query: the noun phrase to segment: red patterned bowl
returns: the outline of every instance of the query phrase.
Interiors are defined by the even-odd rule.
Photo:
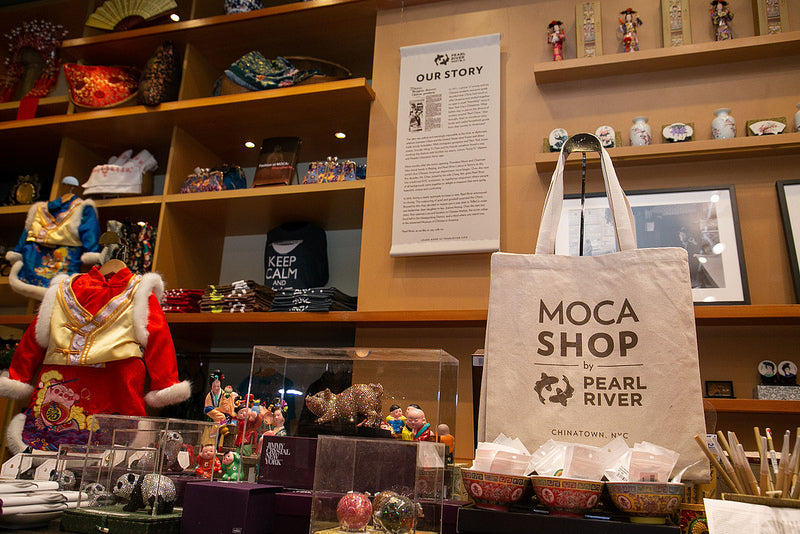
[[[625,482],[606,482],[609,495],[617,508],[630,516],[631,522],[648,523],[664,523],[667,516],[677,513],[682,500],[684,485],[679,483]]]
[[[530,477],[498,474],[467,469],[461,470],[463,484],[469,496],[474,500],[477,507],[482,508],[503,511],[507,511],[511,504],[519,501],[529,494],[530,482]]]
[[[540,502],[546,506],[553,515],[581,517],[598,503],[603,487],[603,482],[568,478],[553,476],[532,476],[532,481],[534,490]]]

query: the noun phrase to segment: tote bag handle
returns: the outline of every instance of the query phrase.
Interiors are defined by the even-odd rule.
[[[600,144],[598,139],[597,145],[600,155],[600,159],[606,194],[609,202],[618,244],[621,251],[636,249],[635,227],[632,211],[629,203],[620,185],[609,154]],[[539,231],[535,254],[555,254],[556,236],[563,206],[564,186],[563,175],[567,156],[570,152],[564,150],[574,136],[565,142],[561,149],[556,168],[553,174],[544,206]],[[576,134],[580,135],[592,135],[590,134]]]

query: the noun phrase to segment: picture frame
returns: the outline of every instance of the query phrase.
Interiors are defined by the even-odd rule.
[[[588,57],[594,57],[603,55],[602,40],[602,20],[600,6],[600,2],[595,1],[593,2],[580,2],[575,6],[576,16],[576,38],[577,42],[576,51],[577,58]]]
[[[626,192],[634,216],[638,248],[654,248],[672,246],[686,248],[689,254],[693,301],[697,305],[749,304],[750,300],[738,216],[734,185],[647,190]],[[617,251],[617,242],[605,193],[586,194],[584,213],[584,255],[599,255]],[[566,195],[556,238],[555,254],[579,256],[581,207],[580,195]]]
[[[661,0],[662,28],[662,39],[664,48],[684,45],[692,43],[691,32],[691,24],[689,4],[689,0]]]
[[[795,293],[796,302],[800,304],[800,264],[798,260],[798,252],[800,248],[800,178],[795,180],[777,181],[776,185],[787,246]]]
[[[734,398],[733,383],[732,381],[719,381],[709,380],[705,382],[705,398]]]
[[[787,0],[753,0],[753,10],[755,31],[756,35],[771,35],[789,31],[789,22]]]

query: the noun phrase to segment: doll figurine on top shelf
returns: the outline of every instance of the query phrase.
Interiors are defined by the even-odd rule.
[[[554,20],[549,23],[548,28],[547,42],[552,45],[553,61],[559,61],[563,60],[563,45],[565,37],[565,33],[563,29],[563,22],[559,20]]]
[[[620,13],[624,18],[619,19],[620,25],[619,30],[622,34],[622,42],[624,46],[624,51],[626,52],[639,51],[639,44],[637,32],[637,28],[643,24],[642,20],[636,16],[636,11],[631,8],[628,8]]]
[[[715,32],[715,41],[721,41],[733,39],[732,33],[728,23],[732,20],[733,16],[732,12],[728,8],[728,2],[725,0],[713,0],[711,3],[711,17]]]
[[[402,439],[408,441],[432,441],[436,438],[432,434],[430,425],[426,420],[424,411],[417,404],[412,404],[407,407],[405,415],[406,418],[405,425],[402,430]]]
[[[201,451],[196,458],[197,466],[195,470],[196,475],[205,478],[211,478],[213,474],[217,474],[222,472],[220,460],[216,457],[214,444],[207,444],[202,447]]]

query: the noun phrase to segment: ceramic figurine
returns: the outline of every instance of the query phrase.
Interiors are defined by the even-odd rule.
[[[437,432],[436,441],[445,444],[446,448],[445,455],[446,464],[452,464],[454,459],[454,437],[450,432],[450,427],[446,424],[439,424],[437,427]]]
[[[358,492],[350,491],[341,498],[337,505],[337,515],[339,522],[340,530],[347,532],[352,532],[363,531],[369,522],[372,515],[372,504],[366,494]]]
[[[424,411],[417,404],[413,404],[408,406],[405,413],[406,421],[405,425],[402,431],[402,439],[409,441],[431,441],[435,439],[431,432],[430,425],[426,420]]]
[[[333,421],[342,421],[369,426],[380,426],[382,420],[381,413],[381,397],[383,393],[383,386],[379,384],[354,384],[338,395],[331,392],[328,388],[312,396],[306,396],[306,404],[311,412],[318,417],[316,424],[323,424]],[[359,414],[365,418],[361,421],[357,420]]]
[[[207,444],[202,447],[200,454],[198,454],[196,458],[197,466],[195,470],[196,475],[205,478],[212,478],[213,474],[221,473],[222,472],[220,460],[215,456],[215,445]]]
[[[616,132],[612,127],[603,125],[597,128],[595,134],[598,138],[604,148],[614,148],[616,145]]]
[[[648,117],[640,116],[633,119],[633,124],[630,129],[630,142],[631,146],[639,146],[650,145],[652,142],[652,132],[650,127],[647,123]]]
[[[252,445],[256,444],[259,428],[262,422],[262,416],[259,410],[254,409],[246,405],[241,407],[237,413],[237,421],[238,431],[235,443],[236,448],[241,447],[244,455],[249,456],[252,451]]]
[[[729,40],[733,38],[731,30],[728,23],[732,20],[733,15],[728,8],[728,2],[724,0],[713,0],[711,3],[711,17],[715,32],[715,40],[718,41]]]
[[[548,138],[549,146],[551,152],[556,152],[560,151],[564,143],[568,138],[568,134],[566,130],[562,128],[554,128],[550,133]]]
[[[622,42],[624,46],[624,51],[626,52],[639,51],[639,45],[637,33],[637,28],[643,24],[642,20],[639,17],[635,16],[637,12],[631,8],[628,8],[620,13],[624,18],[618,19],[620,24],[619,30],[622,34]]]
[[[405,424],[406,419],[400,406],[396,404],[392,404],[389,409],[389,413],[386,417],[385,420],[390,427],[393,437],[400,437],[402,429]]]
[[[563,22],[559,20],[554,20],[548,24],[548,29],[547,42],[552,45],[553,61],[559,61],[563,60],[563,46],[565,35],[563,28]]]
[[[800,132],[800,103],[796,104],[796,106],[798,110],[794,116],[794,122],[795,132]]]
[[[725,139],[734,138],[736,135],[736,124],[735,119],[728,114],[732,111],[728,108],[720,108],[714,112],[716,117],[712,120],[712,137],[715,139]]]
[[[662,131],[662,135],[667,142],[681,142],[690,140],[693,135],[693,129],[690,125],[683,123],[672,123],[672,124],[665,126]]]
[[[229,451],[223,455],[221,462],[221,467],[223,472],[222,479],[224,481],[233,481],[237,482],[243,479],[243,474],[241,471],[241,456],[236,451]]]
[[[221,385],[221,381],[225,378],[220,370],[212,370],[209,376],[209,380],[210,390],[205,400],[204,413],[220,427],[220,433],[225,436],[229,431],[226,425],[235,418],[235,405],[238,395],[233,390],[231,386],[226,386],[223,391]]]

